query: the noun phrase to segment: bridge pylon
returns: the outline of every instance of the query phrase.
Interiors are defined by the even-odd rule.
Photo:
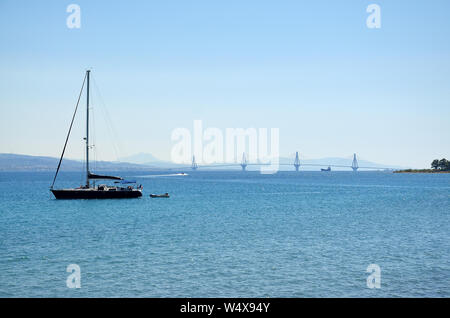
[[[242,168],[242,171],[245,171],[247,166],[247,159],[244,151],[242,158],[241,164],[240,164]]]
[[[294,162],[294,166],[296,171],[299,171],[300,163],[299,156],[298,152],[296,152],[296,156]]]
[[[191,169],[193,170],[197,170],[198,166],[195,159],[195,156],[193,156],[192,159]]]
[[[353,157],[353,159],[351,167],[354,170],[352,171],[357,171],[359,167],[358,162],[356,156],[356,152]]]

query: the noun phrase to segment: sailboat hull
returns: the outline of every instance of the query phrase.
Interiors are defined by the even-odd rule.
[[[121,190],[107,191],[95,189],[64,189],[58,190],[52,189],[51,191],[56,199],[116,199],[137,198],[142,196],[142,191],[137,189],[127,190]]]

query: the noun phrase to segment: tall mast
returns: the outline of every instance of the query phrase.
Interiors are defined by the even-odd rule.
[[[86,125],[86,185],[89,189],[90,184],[89,179],[89,99],[90,79],[90,70],[87,70],[87,106]]]

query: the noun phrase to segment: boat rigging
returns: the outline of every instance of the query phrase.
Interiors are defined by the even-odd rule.
[[[142,186],[134,187],[130,185],[125,187],[114,185],[116,186],[111,186],[103,184],[96,186],[91,184],[90,180],[97,180],[95,179],[108,180],[125,181],[121,177],[115,176],[102,175],[91,173],[89,165],[89,103],[90,99],[89,95],[90,85],[90,70],[87,70],[83,82],[76,106],[69,129],[63,149],[50,190],[52,192],[56,199],[101,199],[124,198],[136,198],[142,196]],[[85,84],[86,82],[86,135],[84,139],[86,143],[86,166],[86,179],[85,184],[77,188],[59,189],[55,189],[54,186],[64,155],[73,124],[78,108],[80,100]],[[119,182],[122,183],[129,183],[127,182]]]

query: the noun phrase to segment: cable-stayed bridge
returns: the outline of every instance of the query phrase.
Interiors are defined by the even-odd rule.
[[[356,172],[358,169],[379,170],[392,170],[395,168],[381,167],[359,166],[356,154],[356,152],[353,156],[353,160],[347,165],[343,164],[324,164],[306,163],[302,163],[298,152],[297,151],[295,157],[291,163],[278,163],[279,166],[292,166],[296,171],[300,171],[302,166],[315,167],[325,167],[328,169],[320,169],[324,171],[329,171],[333,168],[348,168]],[[246,171],[248,166],[270,166],[270,163],[252,163],[248,162],[247,156],[245,152],[244,152],[240,163],[207,164],[207,165],[200,164],[200,166],[196,161],[195,156],[192,157],[192,161],[191,166],[172,168],[168,169],[170,170],[189,169],[196,170],[200,168],[219,168],[234,167],[241,166],[242,171]]]

